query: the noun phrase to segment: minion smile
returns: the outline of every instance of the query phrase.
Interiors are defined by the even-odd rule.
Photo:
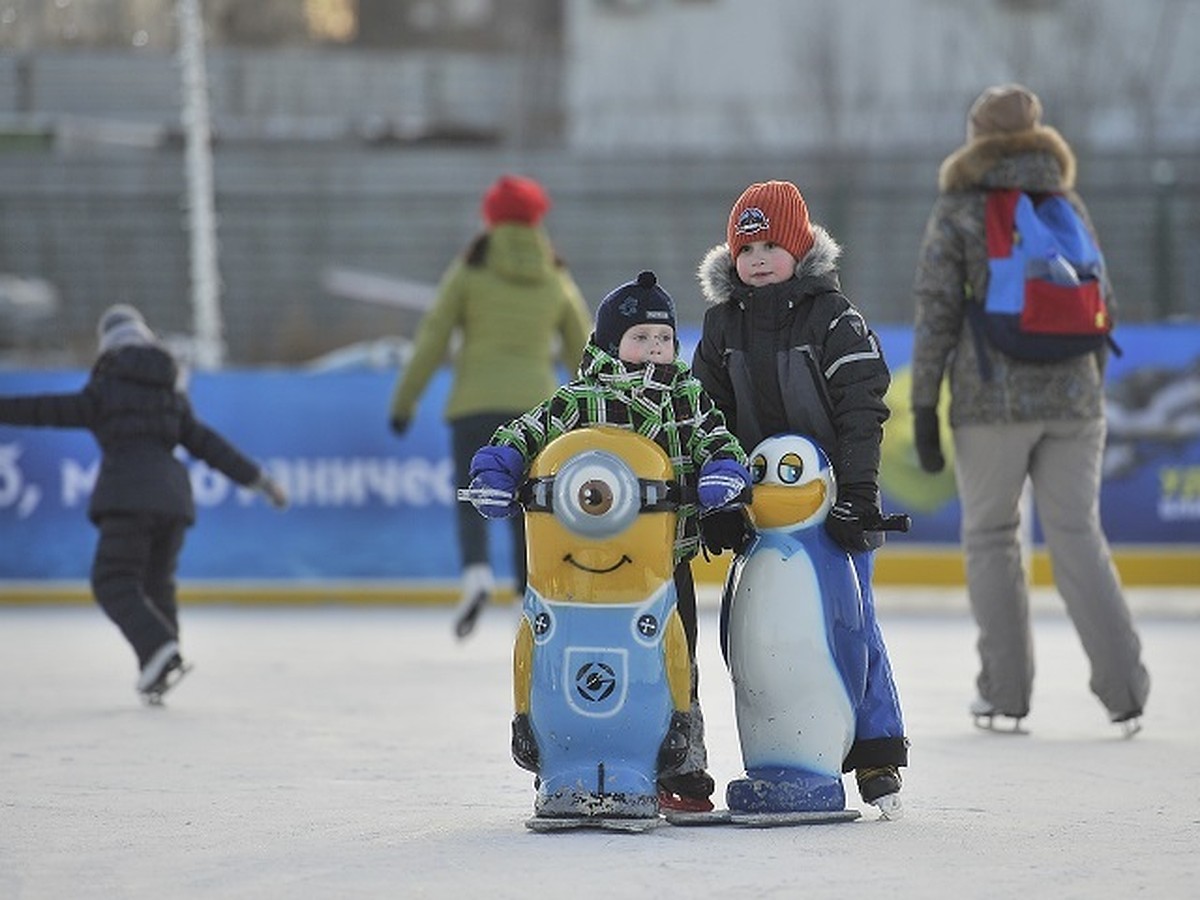
[[[615,571],[623,565],[627,563],[633,563],[632,559],[623,554],[617,562],[611,566],[606,568],[594,568],[584,565],[576,560],[569,552],[562,560],[584,571],[594,574],[607,574]]]

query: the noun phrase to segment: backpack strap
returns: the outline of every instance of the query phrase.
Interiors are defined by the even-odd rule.
[[[965,314],[972,331],[978,366],[981,378],[985,381],[991,381],[994,373],[990,355],[987,348],[988,341],[985,332],[985,314],[982,303],[974,299],[970,283],[965,283],[963,293]]]

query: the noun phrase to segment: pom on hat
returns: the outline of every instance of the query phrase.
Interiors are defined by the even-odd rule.
[[[988,88],[976,99],[969,110],[967,128],[968,141],[996,134],[1029,131],[1041,125],[1042,107],[1040,99],[1030,90],[1018,84],[1005,84]]]
[[[736,201],[731,211],[727,228],[727,240],[731,255],[735,258],[742,247],[756,241],[768,241],[784,248],[799,261],[814,245],[814,236],[805,201],[795,184],[785,181],[769,181],[750,185]]]
[[[135,345],[147,346],[156,343],[155,336],[146,323],[142,315],[135,307],[125,304],[118,304],[107,308],[98,321],[97,332],[100,353],[126,346]]]
[[[488,227],[505,222],[513,222],[534,225],[538,224],[551,206],[548,194],[536,180],[522,176],[507,174],[500,177],[485,193],[482,203],[482,216]]]
[[[647,323],[669,325],[672,329],[676,328],[675,308],[672,298],[657,282],[657,276],[652,271],[642,271],[634,281],[621,285],[609,293],[602,301],[597,312],[594,336],[594,343],[613,357],[617,357],[620,343],[626,331],[633,326]]]

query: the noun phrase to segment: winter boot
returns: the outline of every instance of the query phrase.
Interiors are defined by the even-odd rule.
[[[184,662],[180,655],[178,642],[172,640],[162,645],[150,658],[142,668],[136,686],[138,691],[149,705],[158,705],[162,703],[162,698],[190,669],[190,665]]]
[[[707,772],[702,770],[696,770],[659,777],[658,783],[658,796],[660,809],[693,812],[710,812],[714,807],[710,798],[715,788],[715,782]]]
[[[901,809],[900,792],[902,781],[898,768],[894,766],[858,768],[855,773],[860,795],[864,802],[877,806],[881,811],[883,818],[894,819],[900,817]]]

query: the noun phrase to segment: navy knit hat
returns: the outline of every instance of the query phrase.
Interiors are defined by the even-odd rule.
[[[642,271],[635,281],[624,284],[610,292],[602,301],[597,312],[593,343],[614,357],[618,356],[619,345],[626,331],[633,326],[647,323],[668,325],[674,330],[676,326],[675,308],[671,296],[658,285],[656,275],[650,271]]]

